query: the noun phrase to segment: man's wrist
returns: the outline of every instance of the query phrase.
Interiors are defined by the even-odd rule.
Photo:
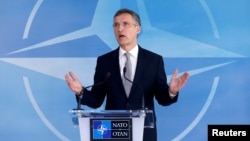
[[[82,90],[78,93],[75,94],[79,97],[81,97],[82,96],[84,92],[84,88],[82,86]]]
[[[178,93],[179,92],[173,93],[170,91],[169,90],[169,94],[171,98],[174,98]]]

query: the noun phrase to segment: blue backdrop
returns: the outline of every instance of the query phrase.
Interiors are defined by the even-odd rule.
[[[12,141],[19,140],[34,141],[79,140],[79,129],[73,126],[69,110],[76,107],[75,97],[65,84],[64,75],[72,70],[80,79],[83,85],[89,85],[93,83],[93,75],[97,56],[114,49],[118,46],[114,38],[112,26],[113,14],[121,7],[131,8],[140,14],[142,21],[142,32],[139,38],[139,44],[143,47],[162,55],[165,62],[166,73],[171,75],[176,67],[181,72],[188,71],[191,76],[186,86],[182,89],[177,103],[167,107],[162,107],[156,104],[158,135],[159,141],[176,140],[207,140],[207,124],[250,124],[250,103],[249,89],[250,78],[249,74],[250,62],[250,2],[246,0],[229,1],[225,0],[212,0],[208,1],[202,0],[125,0],[22,0],[0,0],[0,7],[0,108],[1,112],[0,121],[0,140]],[[168,80],[172,76],[168,75]]]

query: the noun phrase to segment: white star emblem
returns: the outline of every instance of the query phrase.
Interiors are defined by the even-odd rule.
[[[97,130],[99,134],[103,135],[106,134],[107,130],[108,129],[104,126],[106,125],[101,124]]]

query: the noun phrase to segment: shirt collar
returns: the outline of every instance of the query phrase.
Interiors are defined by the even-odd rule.
[[[136,58],[137,58],[139,49],[138,45],[137,45],[129,51],[130,55],[131,55]],[[119,50],[119,57],[121,57],[124,53],[128,52],[126,51],[120,47]]]

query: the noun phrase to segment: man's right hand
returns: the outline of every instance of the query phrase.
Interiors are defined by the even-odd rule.
[[[75,94],[79,95],[83,88],[81,83],[78,79],[73,73],[73,72],[70,71],[68,74],[65,74],[65,79],[69,87]]]

